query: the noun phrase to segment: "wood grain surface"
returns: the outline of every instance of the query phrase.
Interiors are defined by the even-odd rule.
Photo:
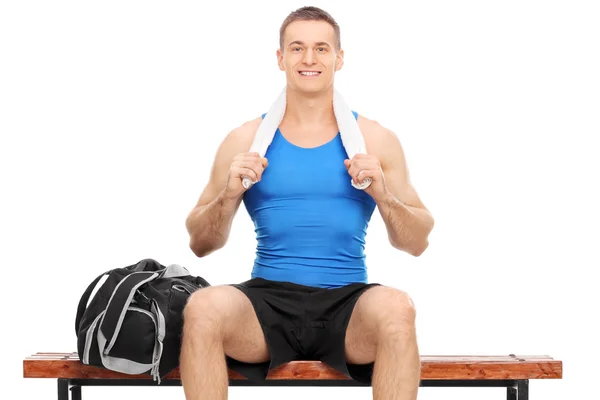
[[[431,355],[421,357],[421,380],[517,379],[562,379],[562,362],[545,355],[502,355],[498,356],[466,355]],[[23,362],[23,373],[25,378],[57,378],[80,379],[151,379],[150,375],[131,375],[119,373],[107,369],[82,364],[79,360],[77,353],[40,352],[25,358]],[[348,380],[349,378],[326,364],[319,361],[293,361],[275,368],[271,371],[267,379],[289,380],[307,379],[316,380]],[[168,374],[164,379],[180,379],[179,370],[175,369]],[[233,380],[246,378],[229,369],[229,378]]]

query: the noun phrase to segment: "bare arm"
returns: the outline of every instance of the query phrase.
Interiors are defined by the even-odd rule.
[[[376,203],[386,226],[390,243],[396,248],[404,251],[414,256],[420,256],[428,246],[428,237],[434,226],[434,219],[421,200],[411,182],[404,152],[401,143],[395,134],[389,130],[372,121],[363,121],[363,127],[368,133],[365,138],[370,148],[369,152],[373,153],[380,161],[385,183],[385,189],[382,196],[375,198]]]
[[[189,247],[199,257],[205,256],[223,247],[228,239],[234,217],[242,200],[244,190],[239,175],[242,171],[251,176],[252,172],[244,168],[250,168],[250,162],[245,154],[250,146],[260,122],[260,118],[248,122],[230,132],[218,148],[211,171],[210,178],[197,203],[186,218],[186,227],[190,237]],[[237,167],[234,169],[234,160],[238,160]]]
[[[196,256],[203,257],[223,247],[226,243],[228,239],[234,217],[239,207],[241,201],[237,199],[230,199],[225,196],[224,191],[220,191],[209,203],[196,205],[186,220],[186,227],[190,236],[190,241],[189,245]]]
[[[434,225],[434,221],[432,215],[425,209],[407,204],[390,192],[384,200],[377,203],[378,207],[386,226],[390,242],[395,248],[405,251],[414,256],[418,256],[422,254],[428,246],[428,236]]]

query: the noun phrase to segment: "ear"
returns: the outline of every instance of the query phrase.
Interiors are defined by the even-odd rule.
[[[340,51],[337,53],[336,58],[335,70],[338,71],[343,67],[344,61],[344,52],[341,48]]]
[[[276,52],[276,54],[278,62],[278,66],[281,71],[284,71],[283,58],[283,54],[280,48]]]

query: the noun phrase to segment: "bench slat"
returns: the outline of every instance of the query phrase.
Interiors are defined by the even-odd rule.
[[[446,363],[459,362],[467,362],[471,363],[484,362],[504,362],[518,360],[536,361],[555,360],[551,357],[546,355],[518,355],[520,356],[514,355],[422,355],[420,360],[430,362],[442,362]],[[67,358],[79,360],[78,354],[76,352],[68,353],[62,353],[56,352],[52,353],[48,352],[39,352],[30,356],[26,357],[26,359],[51,359],[58,360]]]
[[[547,356],[506,355],[500,356],[436,355],[434,356],[421,356],[422,369],[421,374],[421,380],[458,380],[481,379],[562,379],[562,362]],[[25,358],[23,362],[23,372],[25,378],[57,378],[80,379],[151,379],[150,375],[129,375],[83,364],[79,360],[79,356],[75,353],[37,353]],[[349,378],[320,361],[293,361],[276,368],[269,374],[268,379],[296,380],[301,379],[330,380],[348,380]],[[180,379],[179,369],[175,369],[163,379]],[[229,370],[229,380],[247,379],[234,371]]]

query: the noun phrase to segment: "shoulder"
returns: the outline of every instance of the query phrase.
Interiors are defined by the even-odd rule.
[[[378,121],[366,117],[359,114],[357,120],[360,129],[365,140],[365,144],[367,148],[367,153],[377,156],[382,164],[391,162],[392,160],[405,157],[402,146],[398,137],[392,130],[382,125]]]
[[[218,148],[215,156],[214,165],[217,170],[228,170],[233,158],[238,154],[248,152],[251,146],[262,119],[260,116],[254,119],[249,120],[236,127],[229,132],[221,142]]]
[[[249,120],[234,128],[228,133],[223,141],[222,147],[232,148],[236,150],[236,152],[245,152],[249,149],[262,120],[261,115],[259,117]]]
[[[384,148],[390,145],[399,144],[399,140],[397,136],[393,131],[382,125],[377,121],[373,119],[371,119],[359,114],[357,120],[360,129],[364,137],[368,148],[370,146],[374,151],[380,148]]]
[[[358,122],[362,133],[365,138],[365,142],[368,154],[373,155],[378,159],[385,176],[386,184],[390,192],[406,205],[427,210],[412,184],[409,174],[409,170],[406,159],[404,150],[397,135],[392,131],[373,120],[359,116]]]

